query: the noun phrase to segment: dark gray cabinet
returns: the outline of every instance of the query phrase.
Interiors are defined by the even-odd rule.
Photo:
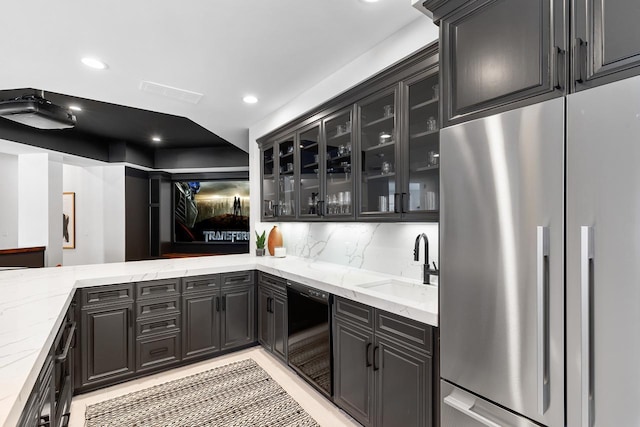
[[[433,328],[427,325],[341,298],[337,298],[334,307],[334,402],[365,426],[426,426],[439,425],[432,412],[435,402],[433,394]]]
[[[79,388],[120,381],[132,375],[135,371],[134,290],[133,284],[119,284],[92,288],[82,289],[80,293],[82,302],[80,328],[80,347],[81,367]]]
[[[282,360],[286,362],[287,358],[287,307],[286,282],[280,278],[260,272],[258,282],[258,341],[267,349]]]
[[[567,18],[565,0],[480,0],[470,2],[441,19],[441,71],[443,88],[443,127],[460,122],[556,97],[562,96],[565,92],[568,59],[566,38]]]
[[[347,93],[329,101],[304,119],[293,122],[260,139],[262,184],[262,220],[269,221],[438,221],[439,170],[438,166],[439,148],[438,139],[440,122],[437,44],[433,44]]]
[[[183,323],[185,326],[185,331],[183,335],[183,359],[185,360],[213,354],[220,350],[220,297],[218,292],[213,293],[208,293],[187,295],[183,295],[183,303],[182,307]]]
[[[222,350],[225,350],[241,346],[250,344],[255,341],[255,286],[253,283],[249,285],[238,285],[222,289],[222,295],[221,308],[222,312],[221,321],[221,340],[220,345]]]
[[[640,21],[640,3],[636,0],[573,0],[573,8],[574,14],[572,32],[574,51],[572,65],[575,87],[577,91],[640,74]]]

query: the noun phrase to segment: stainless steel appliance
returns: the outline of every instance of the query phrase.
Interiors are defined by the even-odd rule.
[[[564,426],[564,184],[565,100],[561,98],[442,129],[441,134],[441,268],[440,303],[442,402],[441,424],[446,427],[487,426],[535,426],[533,422],[548,426]]]
[[[567,425],[579,427],[640,426],[640,294],[640,76],[627,79],[567,96],[567,228],[566,232],[567,304]]]
[[[329,293],[294,283],[287,283],[288,337],[287,348],[289,365],[301,376],[322,393],[329,397],[333,395],[332,382],[331,312],[331,303],[332,299]]]

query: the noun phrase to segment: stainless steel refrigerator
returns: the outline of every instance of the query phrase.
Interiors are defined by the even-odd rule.
[[[443,427],[489,426],[563,426],[565,421],[564,400],[565,375],[564,366],[564,243],[565,99],[561,98],[449,127],[441,131],[441,260],[440,295],[441,372],[441,419]]]
[[[613,427],[640,426],[640,76],[624,80],[567,96],[567,225],[566,234],[567,256],[567,425],[579,427]]]

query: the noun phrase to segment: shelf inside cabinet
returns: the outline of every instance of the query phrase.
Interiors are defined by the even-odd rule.
[[[284,171],[279,173],[281,174],[279,175],[284,176],[289,176],[293,175],[294,172],[292,171]]]
[[[318,189],[319,187],[319,185],[313,185],[309,186],[306,186],[301,189],[303,190],[307,190]]]
[[[439,133],[439,129],[431,131],[426,131],[413,134],[410,135],[410,139],[416,139],[431,135],[434,135]]]
[[[314,163],[311,163],[303,165],[303,169],[311,168],[315,166],[318,166],[318,163],[316,162],[312,162]]]
[[[384,174],[367,176],[365,177],[365,181],[368,181],[377,179],[394,177],[395,176],[395,172],[389,172],[391,173]]]
[[[264,162],[266,164],[268,164],[273,163],[273,159],[268,159],[270,160],[265,159]]]
[[[341,133],[333,135],[333,136],[327,138],[327,140],[331,141],[332,140],[338,139],[348,135],[351,135],[351,131],[348,131]]]
[[[368,151],[373,151],[381,149],[395,145],[395,141],[389,141],[391,142],[387,142],[370,147],[364,149],[363,151],[370,152]]]
[[[293,152],[289,152],[291,153],[285,153],[281,155],[280,156],[281,159],[287,158],[288,157],[293,156]]]
[[[421,172],[426,171],[437,170],[439,169],[439,165],[433,165],[429,166],[425,166],[419,167],[415,169],[415,172]]]
[[[274,178],[274,174],[267,174],[263,175],[263,180],[273,180]]]
[[[317,147],[320,144],[317,142],[304,146],[302,146],[301,149],[305,150]]]
[[[419,103],[410,107],[411,111],[417,110],[436,103],[439,101],[439,98],[435,98],[424,102]]]
[[[394,119],[395,115],[389,115],[391,116],[386,116],[372,121],[367,123],[362,126],[363,129],[377,125],[386,121]]]
[[[330,162],[334,162],[345,159],[349,159],[351,156],[351,154],[347,154],[340,156],[327,158],[327,161]]]

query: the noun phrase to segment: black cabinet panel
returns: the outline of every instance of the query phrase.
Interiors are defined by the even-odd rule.
[[[362,424],[366,426],[372,425],[373,419],[373,410],[374,372],[372,368],[373,348],[374,340],[373,333],[364,329],[355,326],[341,320],[337,320],[334,329],[334,400],[336,404],[345,409]]]
[[[226,288],[222,290],[222,301],[221,344],[222,350],[228,349],[251,343],[255,341],[255,311],[254,292],[255,286],[253,284],[245,286],[238,286],[230,288]]]
[[[580,90],[640,74],[640,21],[640,3],[636,0],[574,0],[574,29],[573,33],[575,46],[573,67],[575,86],[576,90]]]
[[[87,309],[82,311],[81,339],[82,356],[84,360],[82,372],[82,386],[89,385],[95,382],[119,380],[128,376],[134,372],[134,359],[133,304],[101,307]]]
[[[378,373],[376,377],[376,399],[377,421],[376,426],[414,426],[418,427],[431,426],[432,422],[432,413],[431,376],[432,371],[431,360],[428,356],[415,352],[384,338],[376,338],[376,353],[374,363]]]
[[[522,105],[564,95],[564,89],[566,56],[558,53],[565,50],[565,15],[561,0],[484,0],[470,3],[444,19],[441,24],[443,101],[443,126],[477,117],[494,113],[493,109],[518,102]]]
[[[271,292],[266,288],[262,286],[258,286],[258,340],[263,346],[271,351],[273,350],[273,318],[270,311],[271,297]]]
[[[218,294],[204,294],[184,295],[182,311],[184,328],[183,337],[183,359],[188,359],[212,354],[220,350],[220,298]]]
[[[283,361],[287,360],[288,321],[287,314],[287,300],[286,296],[276,292],[273,292],[272,307],[273,323],[274,327],[273,338],[273,351],[276,356],[280,357]]]
[[[136,364],[137,372],[148,370],[160,367],[174,364],[180,360],[180,335],[176,333],[166,335],[139,338],[137,341],[136,354]]]

